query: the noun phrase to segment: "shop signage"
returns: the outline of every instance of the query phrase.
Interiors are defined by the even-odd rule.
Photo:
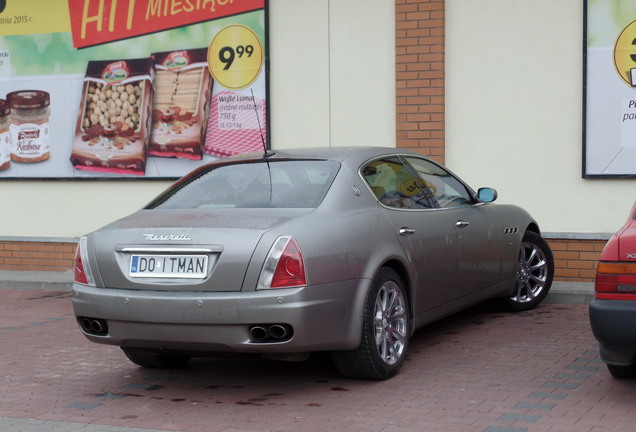
[[[73,40],[73,44],[76,48],[80,48],[125,39],[155,32],[162,31],[248,12],[264,8],[264,0],[103,0],[68,0]]]

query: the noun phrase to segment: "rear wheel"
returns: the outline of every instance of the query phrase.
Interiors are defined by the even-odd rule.
[[[636,363],[626,366],[622,366],[607,364],[607,367],[611,375],[616,378],[636,378]]]
[[[350,378],[371,379],[381,380],[390,378],[398,372],[402,365],[406,355],[410,333],[410,325],[408,299],[404,290],[402,281],[398,274],[391,268],[385,267],[378,272],[365,302],[361,344],[357,349],[349,351],[340,351],[332,353],[333,362],[340,373]]]
[[[524,236],[521,243],[517,267],[515,289],[511,297],[496,299],[495,304],[501,309],[512,312],[529,310],[534,308],[544,300],[551,286],[554,272],[554,265],[552,252],[548,244],[539,234],[528,231]]]
[[[191,359],[191,357],[186,355],[172,354],[153,354],[122,348],[123,351],[128,359],[137,365],[149,368],[159,368],[163,369],[180,368],[186,365]]]

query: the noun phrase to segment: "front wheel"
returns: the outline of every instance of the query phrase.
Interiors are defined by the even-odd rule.
[[[356,350],[334,352],[331,356],[336,367],[341,374],[350,378],[371,379],[381,380],[391,378],[400,370],[406,355],[411,328],[408,300],[401,278],[392,268],[384,267],[378,272],[365,302],[363,317],[362,337],[360,346]]]
[[[517,266],[515,288],[512,296],[495,300],[495,305],[504,310],[513,312],[533,309],[542,302],[547,295],[552,283],[554,272],[554,264],[552,252],[548,244],[539,234],[530,231],[525,233],[521,243]]]

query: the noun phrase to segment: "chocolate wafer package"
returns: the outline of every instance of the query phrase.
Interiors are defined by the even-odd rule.
[[[155,65],[154,96],[152,115],[152,128],[148,154],[154,156],[184,158],[198,160],[202,159],[212,82],[207,63],[207,48],[157,53],[151,54]]]
[[[152,79],[154,72],[151,58],[102,61],[90,61],[87,66],[71,158],[71,162],[76,169],[114,173],[144,175],[145,171],[151,116],[150,112],[153,92]]]

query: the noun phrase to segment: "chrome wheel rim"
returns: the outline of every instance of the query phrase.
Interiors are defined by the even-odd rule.
[[[384,363],[388,365],[394,365],[401,359],[404,353],[408,335],[408,319],[405,299],[401,289],[394,281],[388,281],[380,288],[375,301],[374,315],[375,341],[379,356]]]
[[[516,275],[516,287],[514,295],[510,300],[520,303],[525,303],[533,300],[542,293],[545,287],[548,276],[548,262],[545,254],[541,248],[536,244],[532,242],[522,242],[519,257]]]

